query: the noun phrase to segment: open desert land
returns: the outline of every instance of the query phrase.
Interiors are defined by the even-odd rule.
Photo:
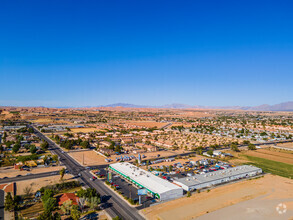
[[[92,150],[86,150],[84,151],[72,152],[68,153],[69,155],[82,165],[86,166],[103,165],[107,164],[116,163],[116,157],[119,157],[119,155],[113,155],[109,157],[105,157],[99,154]],[[146,156],[144,159],[152,159],[157,158],[157,155],[160,154],[160,157],[164,157],[175,156],[178,154],[185,152],[181,150],[177,150],[179,151],[163,151],[151,152],[141,153]],[[123,154],[123,156],[128,156],[132,155],[137,157],[139,155],[137,154],[131,153],[133,154]],[[106,162],[105,163],[105,158],[113,160],[110,163]],[[82,164],[82,160],[83,161],[85,162]]]
[[[50,185],[52,185],[63,182],[73,181],[73,175],[69,174],[65,174],[62,181],[61,179],[60,181],[60,175],[53,176],[35,179],[22,181],[16,182],[16,194],[19,195],[23,195],[26,193],[24,192],[26,187],[30,187],[32,188],[32,192],[34,193],[42,187]]]
[[[44,125],[47,124],[73,124],[69,122],[68,121],[60,120],[55,120],[51,118],[37,118],[39,119],[29,120],[33,123],[44,124]]]
[[[140,211],[150,220],[174,220],[183,220],[194,219],[200,217],[199,219],[211,219],[212,216],[218,219],[288,219],[293,216],[293,180],[268,174],[261,178],[232,183],[212,189],[210,192],[206,191],[199,193],[193,193],[191,197],[185,197],[150,207]],[[281,215],[276,212],[276,207],[281,203],[285,204],[288,207],[286,213]]]
[[[100,129],[87,127],[85,128],[71,128],[70,131],[74,133],[88,133],[93,132],[100,131]]]
[[[129,121],[131,122],[125,121],[125,124],[137,126],[148,128],[152,128],[157,127],[158,129],[168,124],[169,123],[165,123],[153,121]]]
[[[14,169],[13,167],[1,167],[0,170],[0,178],[6,177],[10,178],[11,177],[16,177],[18,175],[26,175],[27,173],[38,174],[38,173],[51,172],[59,171],[63,168],[65,168],[65,166],[55,166],[53,167],[49,167],[37,168],[33,168],[29,171],[22,170],[22,171],[18,169]]]
[[[293,142],[288,143],[278,144],[277,145],[277,146],[282,147],[293,149]]]

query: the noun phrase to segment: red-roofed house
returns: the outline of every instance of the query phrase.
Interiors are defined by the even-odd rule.
[[[65,193],[59,198],[58,205],[61,206],[64,202],[68,201],[72,201],[72,205],[78,205],[78,201],[79,197],[78,197],[73,193]]]

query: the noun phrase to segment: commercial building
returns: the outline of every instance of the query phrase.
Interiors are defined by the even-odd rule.
[[[157,176],[156,176],[149,172],[139,168],[127,162],[119,162],[121,163],[110,164],[109,169],[115,172],[120,175],[124,178],[141,188],[146,188],[148,192],[154,196],[162,201],[180,197],[183,195],[183,189],[180,187],[172,183]]]
[[[181,186],[184,190],[189,191],[200,189],[227,182],[243,178],[254,176],[258,174],[262,173],[262,169],[253,166],[247,165],[241,165],[243,166],[239,166],[216,171],[204,174],[197,174],[193,176],[189,177],[181,178],[173,181],[175,183]]]

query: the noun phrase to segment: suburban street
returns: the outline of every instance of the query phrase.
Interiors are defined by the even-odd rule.
[[[75,176],[77,176],[80,172],[81,176],[77,179],[88,187],[95,188],[101,196],[108,196],[110,197],[107,202],[108,208],[107,206],[106,210],[112,218],[113,217],[118,216],[123,219],[144,219],[138,212],[136,208],[130,206],[123,200],[111,190],[100,180],[90,181],[90,179],[92,176],[89,172],[89,170],[87,170],[82,166],[78,163],[66,153],[61,150],[58,145],[44,135],[37,129],[35,127],[28,125],[35,130],[36,135],[40,138],[47,141],[49,144],[49,150],[53,153],[58,155],[60,159],[60,162],[64,164],[69,172]]]

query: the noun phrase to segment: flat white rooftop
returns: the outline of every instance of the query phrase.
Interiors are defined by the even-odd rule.
[[[111,164],[110,167],[119,172],[123,174],[148,189],[155,193],[161,194],[169,191],[176,190],[182,190],[182,188],[170,182],[159,177],[154,175],[151,173],[131,164],[127,162],[118,162],[120,163]]]
[[[239,166],[222,170],[220,170],[204,174],[197,174],[193,176],[178,179],[173,182],[181,183],[187,186],[191,186],[196,185],[207,183],[234,176],[256,172],[263,172],[260,168],[249,165],[241,165],[243,166]]]

